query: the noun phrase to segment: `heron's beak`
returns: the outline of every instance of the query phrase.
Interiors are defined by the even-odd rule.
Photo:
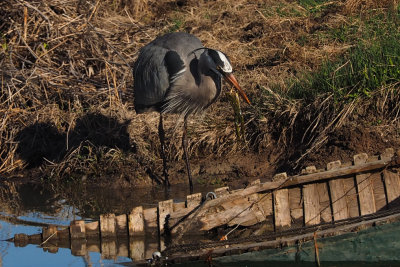
[[[232,73],[222,73],[225,80],[229,82],[230,84],[234,86],[237,91],[238,91],[240,95],[244,100],[244,101],[250,105],[252,105],[251,104],[247,96],[243,90],[241,88],[236,79]]]

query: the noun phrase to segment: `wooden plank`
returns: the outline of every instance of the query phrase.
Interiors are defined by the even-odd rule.
[[[301,188],[297,187],[293,188],[290,188],[288,194],[289,192],[289,203],[291,219],[292,223],[292,227],[302,227],[303,225],[303,201],[301,193]]]
[[[124,239],[122,242],[118,242],[117,245],[118,245],[117,248],[117,256],[120,257],[129,257],[129,253],[128,246],[130,244],[126,243],[128,242],[128,239]],[[120,241],[119,239],[118,241]],[[124,241],[126,242],[123,242]]]
[[[375,206],[377,211],[381,210],[386,209],[387,205],[387,201],[385,193],[385,188],[382,173],[378,172],[380,173],[373,173],[371,176],[373,190],[375,202]]]
[[[383,177],[386,190],[388,203],[390,207],[390,203],[400,197],[400,179],[399,174],[397,170],[385,169],[383,171]],[[385,150],[385,152],[381,155],[381,159],[384,160],[390,160],[393,158],[394,154],[394,148],[390,148]]]
[[[349,213],[349,217],[356,217],[360,216],[358,197],[356,186],[356,182],[354,176],[352,176],[346,179],[343,179],[343,185],[345,194],[345,198],[346,200]]]
[[[101,251],[101,247],[100,243],[101,243],[100,239],[88,239],[86,242],[86,250],[89,252],[95,252],[100,253]]]
[[[70,238],[70,231],[69,227],[62,229],[58,229],[57,236],[59,240],[69,240]]]
[[[145,241],[144,237],[139,238],[131,239],[129,241],[129,251],[130,255],[129,256],[134,262],[137,261],[143,260],[145,257]]]
[[[182,202],[174,202],[173,205],[173,210],[174,212],[179,210],[187,208],[186,207],[186,202],[180,201]]]
[[[286,229],[291,226],[291,219],[290,215],[289,198],[288,189],[282,189],[278,190],[273,193],[274,199],[274,203],[275,225],[275,229],[279,230]]]
[[[371,173],[364,173],[362,174],[357,174],[356,179],[358,191],[361,215],[371,214],[376,212],[375,200],[372,185]],[[367,163],[368,156],[365,152],[354,156],[354,165],[359,165]]]
[[[164,233],[164,229],[168,228],[170,226],[166,225],[168,222],[167,220],[170,216],[170,214],[173,213],[173,199],[172,199],[164,201],[160,202],[159,201],[158,210],[158,214],[159,222],[158,226],[159,228],[160,234],[163,234]]]
[[[319,172],[306,175],[299,175],[291,177],[285,183],[280,186],[285,187],[290,186],[317,181],[324,180],[332,178],[346,176],[357,173],[361,172],[365,172],[390,166],[396,166],[400,164],[400,158],[393,161],[384,159],[379,160],[372,162],[368,162],[364,164],[356,165],[334,169],[331,169],[324,172]],[[264,184],[263,188],[268,189],[273,189],[268,185]]]
[[[301,174],[304,175],[314,173],[318,172],[317,171],[317,170],[316,166],[315,166],[311,165],[313,166],[308,166],[304,169],[301,170]]]
[[[116,227],[115,214],[103,214],[105,215],[100,215],[100,230],[101,238],[107,238],[114,237],[115,239],[116,233]]]
[[[70,250],[71,248],[71,254],[75,256],[85,256],[87,253],[86,244],[86,240],[84,239],[71,239],[71,245]]]
[[[347,219],[349,216],[349,211],[347,205],[347,201],[346,201],[344,188],[343,181],[345,179],[339,179],[330,180],[329,185],[331,197],[333,213],[333,218],[336,222],[338,220]],[[334,161],[327,164],[327,170],[329,171],[333,171],[340,168],[342,162],[338,161]]]
[[[16,247],[24,247],[28,245],[29,243],[29,236],[25,234],[21,233],[19,234],[15,234],[13,240],[15,248]]]
[[[201,193],[197,193],[195,194],[187,195],[186,206],[188,208],[193,208],[198,206],[201,202],[202,198],[202,194]]]
[[[240,199],[236,199],[230,202],[224,203],[224,205],[218,208],[218,210],[213,209],[209,212],[198,218],[198,224],[197,229],[201,230],[206,231],[210,230],[217,226],[228,224],[232,225],[240,223],[241,225],[245,220],[249,220],[250,215],[248,210],[253,203],[246,198],[242,198]],[[246,216],[248,218],[242,218]]]
[[[303,186],[304,208],[304,214],[305,224],[306,226],[318,224],[320,223],[320,213],[319,196],[317,186],[317,184],[308,184]]]
[[[248,201],[248,208],[244,209],[241,213],[239,210],[238,216],[234,217],[228,222],[228,226],[235,226],[239,224],[239,225],[244,226],[249,226],[262,222],[266,219],[263,212],[262,208],[259,204],[260,200],[260,196],[257,194],[253,194],[249,196]]]
[[[127,216],[126,214],[122,214],[115,217],[116,223],[116,232],[117,236],[126,237],[128,236],[128,227]]]
[[[128,231],[130,236],[143,236],[145,233],[144,213],[142,206],[139,206],[132,209],[132,210],[128,216]]]
[[[107,240],[102,240],[101,245],[101,257],[104,259],[115,259],[117,255],[117,250],[116,239],[109,239]]]
[[[393,201],[399,198],[400,196],[400,180],[399,173],[398,171],[390,170],[384,170],[383,172],[387,194],[387,197],[389,205]]]
[[[85,229],[86,237],[95,238],[95,237],[99,237],[100,233],[99,225],[99,221],[92,221],[94,222],[86,223],[85,225]]]
[[[229,194],[229,187],[227,186],[225,187],[221,187],[214,190],[215,193],[217,197],[221,197]]]
[[[69,229],[70,229],[70,234],[71,240],[78,239],[84,239],[86,238],[85,223],[83,220],[73,220],[75,221],[71,221]]]
[[[378,168],[384,168],[390,166],[396,166],[400,164],[400,159],[396,160],[390,160],[382,159],[374,162],[370,162],[360,165],[348,166],[344,167],[330,168],[326,171],[302,175],[295,176],[285,179],[276,179],[277,181],[268,182],[250,186],[242,190],[231,191],[229,195],[207,201],[200,206],[194,213],[187,213],[189,216],[179,223],[179,227],[176,228],[180,235],[184,232],[198,229],[200,222],[198,218],[205,216],[210,216],[214,213],[219,212],[224,203],[228,203],[241,198],[246,197],[252,194],[275,189],[281,186],[292,186],[317,181],[339,177],[348,177],[354,173],[366,171]],[[334,218],[336,220],[348,218],[350,216],[357,216],[358,210],[358,204],[354,178],[350,179],[342,178],[329,181],[329,185],[330,193],[332,197]],[[171,214],[171,219],[176,221],[175,214]],[[220,222],[224,222],[224,220],[214,220],[215,223]],[[327,165],[336,166],[334,162]],[[216,227],[221,225],[213,225],[212,228]]]
[[[332,220],[332,212],[329,194],[328,186],[326,182],[322,182],[324,183],[318,183],[317,186],[318,196],[319,194],[320,211],[321,221],[324,222],[331,222]]]
[[[259,234],[261,234],[274,231],[275,228],[274,223],[274,219],[273,202],[272,197],[273,199],[272,193],[262,193],[260,194],[259,195],[259,200],[257,204],[257,205],[262,213],[262,214],[265,219],[263,223],[263,227],[260,228]]]
[[[284,173],[279,173],[275,175],[274,176],[272,179],[272,181],[277,182],[281,182],[281,183],[286,181],[288,177],[286,172],[282,172]]]
[[[58,238],[57,234],[58,232],[57,226],[53,225],[48,225],[50,226],[44,227],[42,228],[42,232],[43,240],[50,240],[50,239],[54,240]]]
[[[154,233],[157,228],[158,230],[158,219],[157,221],[158,208],[156,207],[152,208],[146,209],[143,210],[144,222],[145,226],[144,228],[147,233]]]

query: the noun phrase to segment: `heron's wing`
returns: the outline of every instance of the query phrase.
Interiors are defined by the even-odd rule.
[[[184,74],[186,70],[186,67],[184,62],[176,51],[168,51],[165,56],[164,60],[164,64],[167,69],[168,74],[169,76],[169,80],[170,84],[172,84]]]
[[[164,97],[169,86],[169,75],[167,69],[164,64],[164,57],[169,50],[151,43],[142,49],[136,62],[134,68],[134,103],[136,112],[139,113],[149,110],[159,110],[163,102]]]

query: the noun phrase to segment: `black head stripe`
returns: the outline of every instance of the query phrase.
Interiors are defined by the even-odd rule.
[[[212,50],[214,49],[209,49],[208,52],[209,55],[213,60],[215,62],[217,66],[224,66],[224,62],[221,59],[217,52],[218,51]]]
[[[222,71],[229,73],[232,72],[232,68],[231,63],[229,57],[225,54],[223,52],[211,49],[209,49],[208,52],[209,55],[215,63],[216,65],[220,67]]]

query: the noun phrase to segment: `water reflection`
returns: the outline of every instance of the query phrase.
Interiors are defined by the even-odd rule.
[[[36,184],[17,184],[7,182],[0,185],[0,240],[6,240],[12,238],[17,234],[24,233],[15,243],[0,241],[0,266],[61,266],[88,266],[107,266],[130,262],[137,259],[150,258],[153,251],[159,250],[163,245],[158,241],[156,236],[146,236],[146,240],[138,238],[131,240],[127,237],[123,239],[105,240],[97,239],[87,240],[53,239],[46,240],[41,234],[44,227],[50,224],[62,229],[69,225],[70,221],[82,219],[87,222],[98,220],[100,215],[109,212],[120,214],[129,213],[133,207],[141,205],[145,208],[156,207],[158,202],[167,199],[163,187],[153,187],[137,190],[117,190],[92,186],[77,185],[55,190]],[[185,201],[187,193],[187,185],[174,186],[170,193],[175,199]],[[209,188],[202,188],[205,193]]]

